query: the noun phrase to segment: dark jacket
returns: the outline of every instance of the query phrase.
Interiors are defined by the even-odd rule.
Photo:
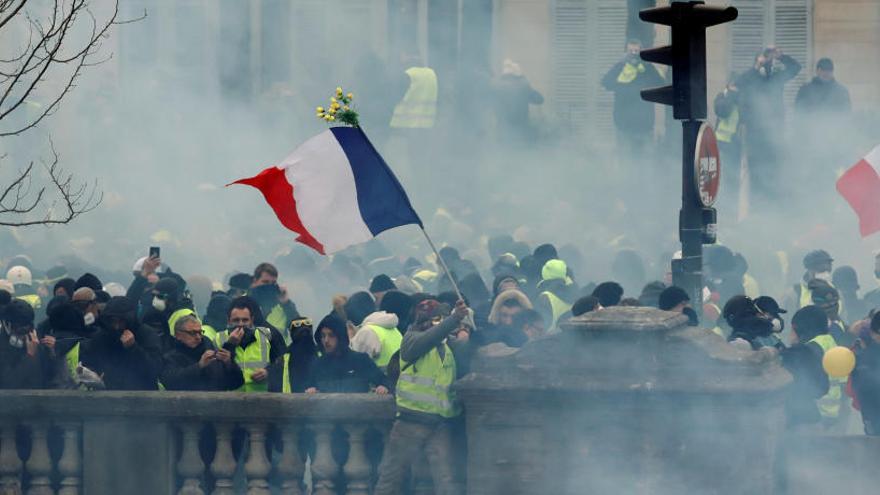
[[[207,351],[216,349],[209,339],[203,339],[199,346],[192,349],[176,339],[173,347],[163,355],[164,368],[159,379],[167,390],[204,391],[225,391],[236,390],[245,383],[241,369],[233,360],[227,365],[217,360],[202,368],[198,364],[203,354]]]
[[[511,138],[533,138],[533,129],[530,123],[529,108],[530,104],[538,105],[544,103],[544,97],[532,87],[528,80],[523,75],[507,74],[502,74],[493,84],[495,112],[499,134]]]
[[[852,386],[860,406],[866,434],[871,435],[880,435],[880,345],[870,341],[868,346],[858,354],[856,367],[851,376]]]
[[[146,325],[134,324],[130,328],[135,338],[135,344],[129,348],[125,348],[120,341],[121,334],[106,325],[102,325],[94,337],[81,346],[80,358],[84,366],[99,374],[103,374],[103,380],[108,390],[158,390],[157,381],[163,365],[160,344],[157,330]]]
[[[601,83],[604,88],[614,92],[613,116],[615,125],[618,129],[633,132],[649,132],[653,131],[655,121],[654,108],[653,104],[642,100],[640,91],[647,88],[663,86],[664,82],[663,78],[651,63],[638,61],[644,68],[644,72],[638,72],[636,78],[628,83],[619,83],[618,78],[627,61],[623,60],[613,66],[603,77]]]
[[[307,327],[299,327],[291,336],[292,340],[287,352],[290,354],[288,371],[291,388],[291,393],[303,392],[306,388],[313,362],[318,358],[317,349],[311,329]]]
[[[328,326],[324,328],[331,328],[338,339],[336,351],[332,354],[325,353],[320,342],[320,334],[316,334],[316,346],[324,354],[312,362],[306,388],[313,387],[317,388],[319,392],[330,393],[362,393],[369,392],[371,386],[377,386],[381,385],[390,389],[388,379],[367,354],[350,350],[347,330],[340,324],[338,328]]]
[[[747,127],[750,138],[774,136],[781,133],[784,120],[784,85],[801,71],[801,65],[789,55],[782,55],[780,59],[781,69],[775,71],[771,70],[770,75],[763,75],[759,69],[752,68],[741,75],[735,83],[740,92],[739,100],[741,116]]]
[[[4,331],[0,331],[0,389],[41,389],[50,388],[55,370],[53,356],[45,346],[39,346],[36,356],[32,357],[27,355],[26,347],[19,348],[10,344],[8,334]]]
[[[815,76],[810,82],[803,85],[798,91],[795,102],[795,107],[799,112],[810,113],[839,114],[845,114],[850,112],[851,106],[849,90],[835,80],[827,81],[827,82]]]
[[[800,343],[780,351],[783,367],[793,375],[793,381],[786,390],[785,411],[789,427],[799,424],[808,423],[817,423],[821,418],[815,401],[827,393],[829,389],[829,379],[822,366],[823,350],[817,343]]]

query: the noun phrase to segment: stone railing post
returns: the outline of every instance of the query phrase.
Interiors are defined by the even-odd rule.
[[[26,495],[54,495],[54,491],[51,485],[52,463],[49,453],[47,441],[48,433],[48,423],[44,421],[38,421],[31,424],[31,440],[32,444],[30,457],[26,464],[26,468],[31,476],[30,485]]]
[[[350,448],[347,462],[344,467],[344,472],[347,482],[347,493],[351,495],[368,495],[370,486],[370,467],[369,462],[365,448],[365,435],[368,429],[368,425],[361,423],[354,423],[346,425],[346,429],[349,434],[349,442]]]
[[[18,455],[16,447],[15,422],[9,418],[3,418],[0,424],[0,495],[21,495],[21,479],[22,463]]]
[[[236,460],[233,454],[231,443],[234,425],[229,422],[218,422],[214,424],[216,431],[216,453],[210,467],[212,475],[215,477],[215,485],[212,495],[235,495],[234,483],[233,479],[236,469]]]
[[[249,450],[247,462],[244,467],[248,482],[248,495],[270,495],[269,485],[267,478],[271,469],[271,465],[266,455],[265,447],[267,424],[249,423],[245,425],[248,434]]]
[[[177,464],[177,469],[178,473],[183,480],[182,486],[177,493],[180,495],[205,495],[201,487],[201,481],[204,473],[205,465],[201,458],[199,451],[199,436],[201,424],[188,422],[181,425],[180,428],[182,435],[182,446],[180,458]]]
[[[61,476],[60,487],[57,495],[80,495],[82,480],[81,482],[82,460],[79,438],[80,432],[80,424],[72,422],[63,422],[58,425],[62,429],[63,445],[63,451],[58,463],[58,471]]]
[[[335,481],[337,473],[336,464],[332,456],[331,445],[334,426],[330,423],[322,422],[314,423],[313,427],[315,434],[315,456],[312,460],[311,467],[313,487],[313,495],[335,495]]]
[[[282,429],[283,445],[283,451],[278,465],[278,469],[282,479],[281,493],[284,495],[301,495],[302,491],[301,488],[304,472],[304,461],[300,455],[298,442],[299,438],[299,431],[300,427],[295,425],[287,425]]]

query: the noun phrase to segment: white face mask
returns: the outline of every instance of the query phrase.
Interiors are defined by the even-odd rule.
[[[152,303],[152,307],[158,311],[163,312],[166,308],[166,301],[157,297],[154,297]]]
[[[830,271],[825,271],[827,272],[822,272],[814,274],[814,278],[822,280],[827,282],[831,282],[832,278],[832,275]]]
[[[87,312],[84,316],[84,322],[86,326],[87,326],[91,325],[95,323],[95,316],[93,313]]]
[[[774,333],[778,333],[782,331],[783,329],[783,322],[778,318],[774,318],[772,321],[773,327],[772,325],[772,330]]]

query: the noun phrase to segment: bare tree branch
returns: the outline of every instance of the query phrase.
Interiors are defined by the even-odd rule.
[[[104,14],[98,17],[92,7],[93,0],[59,0],[33,2],[28,0],[0,0],[0,35],[2,42],[0,62],[0,139],[19,135],[37,126],[56,111],[62,101],[76,85],[84,67],[98,65],[110,59],[112,54],[101,53],[102,45],[113,26],[135,22],[146,17],[147,13],[135,19],[119,20],[119,0],[113,0],[96,12]],[[104,199],[96,181],[81,181],[59,166],[59,157],[50,139],[51,159],[40,167],[32,161],[17,170],[3,166],[9,157],[0,155],[0,226],[17,227],[35,225],[66,224],[82,214],[94,210]],[[10,33],[20,33],[18,42]]]

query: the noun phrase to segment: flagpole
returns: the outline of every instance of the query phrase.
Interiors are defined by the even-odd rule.
[[[432,240],[422,225],[420,228],[443,269],[452,284],[453,288],[457,295],[458,299],[464,300],[459,288],[448,267],[436,248]]]

